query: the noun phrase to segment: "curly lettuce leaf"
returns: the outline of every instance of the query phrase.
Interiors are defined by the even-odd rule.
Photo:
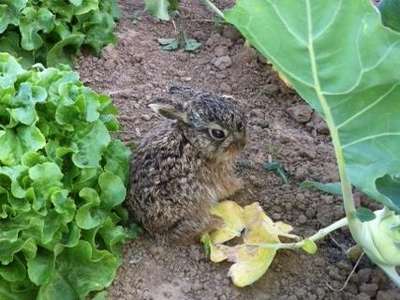
[[[3,0],[0,4],[0,51],[8,52],[22,60],[24,65],[28,66],[39,63],[55,66],[61,64],[72,64],[73,58],[80,50],[82,46],[90,47],[97,55],[105,45],[116,42],[116,38],[113,32],[119,15],[119,11],[116,0],[78,0],[62,1],[50,0],[46,1],[26,0],[19,0],[15,1]]]
[[[101,291],[110,284],[121,261],[121,246],[130,235],[120,224],[126,214],[121,206],[125,198],[130,152],[120,141],[111,138],[110,130],[117,130],[116,111],[109,98],[100,95],[83,86],[78,75],[67,68],[57,68],[24,70],[10,54],[0,53],[0,171],[0,299],[84,299],[90,294]]]

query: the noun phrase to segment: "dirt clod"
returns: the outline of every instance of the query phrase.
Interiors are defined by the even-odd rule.
[[[309,105],[303,104],[298,104],[300,105],[293,106],[288,108],[287,111],[291,117],[295,120],[300,123],[307,123],[311,119],[313,111],[312,110]]]
[[[400,300],[400,295],[399,291],[395,289],[390,289],[392,290],[378,291],[377,295],[376,300]]]
[[[364,293],[372,297],[376,295],[378,289],[378,285],[374,283],[368,283],[370,284],[364,283],[359,287],[360,292]]]
[[[371,278],[372,270],[369,268],[363,268],[365,269],[360,269],[357,274],[359,279],[360,283],[365,283],[369,282],[370,278]]]
[[[218,57],[226,56],[228,53],[228,48],[224,46],[217,46],[214,51],[215,56]]]
[[[228,68],[232,65],[232,59],[228,56],[227,55],[223,56],[217,57],[212,60],[212,64],[218,69],[220,70],[224,70]]]

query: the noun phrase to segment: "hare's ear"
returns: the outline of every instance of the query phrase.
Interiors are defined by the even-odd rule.
[[[173,106],[168,104],[150,104],[149,107],[158,114],[168,119],[177,120],[186,123],[188,123],[188,119],[187,114],[188,113],[177,110],[178,109]]]

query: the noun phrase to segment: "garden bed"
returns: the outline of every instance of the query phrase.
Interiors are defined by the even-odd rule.
[[[120,110],[120,121],[123,125],[120,136],[127,144],[137,141],[158,119],[147,106],[155,98],[165,96],[168,86],[175,84],[185,85],[217,93],[231,95],[239,101],[249,116],[248,144],[239,162],[238,171],[245,181],[247,189],[234,199],[243,204],[259,201],[269,216],[275,220],[281,220],[294,226],[297,234],[306,236],[344,216],[340,198],[301,188],[299,184],[308,179],[326,182],[338,181],[335,158],[326,126],[294,92],[285,86],[267,64],[253,51],[243,46],[244,41],[232,28],[216,24],[207,10],[195,1],[183,1],[183,22],[189,36],[197,39],[203,44],[199,53],[193,54],[181,51],[173,52],[161,51],[157,39],[174,36],[174,28],[172,22],[158,22],[143,13],[143,1],[125,0],[119,3],[123,13],[118,29],[118,45],[104,48],[102,58],[86,55],[80,58],[77,67],[83,81],[97,91],[110,95]],[[385,300],[400,299],[400,291],[393,286],[381,271],[372,266],[367,258],[363,258],[358,268],[343,291],[333,291],[341,288],[354,265],[346,257],[344,251],[354,243],[347,230],[337,232],[319,244],[320,248],[315,256],[287,251],[280,251],[267,274],[255,284],[247,288],[239,289],[234,287],[227,276],[228,264],[212,264],[206,256],[200,244],[189,247],[180,247],[153,240],[145,234],[125,246],[124,261],[117,278],[109,291],[111,299],[159,300],[168,299],[178,300],[217,299],[374,299]],[[265,170],[264,163],[271,159],[280,162],[287,173],[289,182],[285,184],[280,176]],[[362,194],[356,194],[357,200],[373,209]],[[217,1],[219,7],[229,7],[233,1]]]

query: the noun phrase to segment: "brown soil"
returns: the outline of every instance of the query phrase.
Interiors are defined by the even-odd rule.
[[[240,160],[239,174],[246,180],[247,191],[239,201],[243,203],[260,202],[267,213],[275,220],[282,220],[293,225],[297,234],[307,235],[343,216],[341,200],[333,196],[299,188],[300,183],[306,179],[330,182],[338,180],[335,162],[326,128],[321,120],[307,108],[299,97],[282,83],[271,69],[254,51],[243,46],[244,42],[231,27],[216,24],[207,10],[195,1],[183,1],[183,22],[188,35],[199,40],[203,45],[199,53],[191,54],[182,51],[166,52],[160,50],[157,39],[174,36],[175,32],[172,22],[158,22],[143,13],[143,5],[141,0],[121,0],[120,4],[123,11],[123,17],[118,28],[119,43],[114,47],[106,47],[101,58],[85,56],[80,59],[78,69],[84,82],[98,91],[110,95],[120,110],[120,120],[123,125],[121,136],[126,142],[138,140],[157,120],[147,106],[155,98],[165,95],[168,86],[175,83],[218,93],[232,95],[245,107],[249,117],[249,143]],[[227,276],[229,264],[214,264],[207,259],[200,244],[189,247],[168,246],[145,235],[125,246],[124,261],[117,278],[109,291],[110,299],[156,300],[239,299],[377,299],[381,300],[400,299],[400,294],[381,272],[374,267],[364,258],[344,291],[334,292],[328,285],[339,290],[354,265],[347,259],[343,251],[353,244],[348,232],[341,230],[319,243],[319,252],[312,256],[299,252],[281,251],[265,276],[252,286],[241,289],[235,288]],[[284,184],[280,177],[264,169],[262,164],[272,158],[281,163],[289,176],[289,184]],[[216,1],[219,7],[228,7],[233,1]],[[364,196],[358,195],[358,199],[365,204]]]

